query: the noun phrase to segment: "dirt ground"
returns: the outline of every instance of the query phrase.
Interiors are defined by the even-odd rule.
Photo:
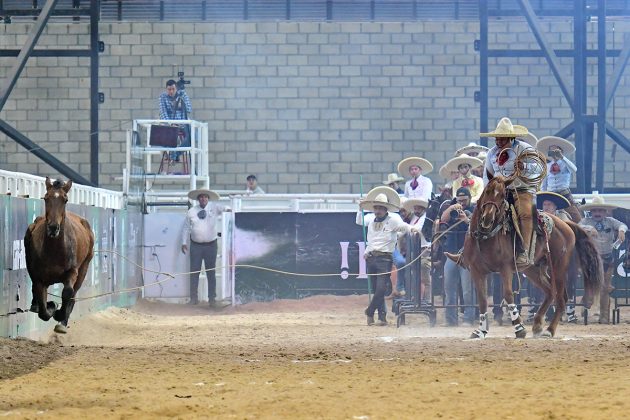
[[[482,341],[467,340],[472,328],[429,327],[421,317],[408,317],[408,326],[367,327],[362,312],[367,302],[366,296],[340,297],[325,296],[296,301],[277,301],[211,311],[206,308],[143,302],[131,309],[112,308],[72,323],[66,336],[51,334],[48,343],[0,339],[0,418],[228,418],[247,419],[270,418],[382,419],[389,418],[627,418],[630,414],[630,325],[559,325],[557,338],[514,340],[511,327],[491,326],[490,337]],[[630,319],[630,311],[622,313],[622,321]]]

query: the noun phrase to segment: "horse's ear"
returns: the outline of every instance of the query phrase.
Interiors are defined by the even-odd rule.
[[[434,201],[436,198],[436,196],[434,192],[431,192],[431,196],[430,201]]]
[[[48,189],[52,188],[52,184],[50,179],[47,175],[45,183],[47,189]]]
[[[493,179],[494,177],[493,173],[492,175],[486,168],[486,172],[487,178],[489,181]]]
[[[71,188],[72,184],[72,180],[68,180],[64,185],[62,188],[67,194]]]

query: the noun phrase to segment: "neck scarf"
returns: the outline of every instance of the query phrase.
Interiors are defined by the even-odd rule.
[[[410,185],[413,190],[415,190],[417,188],[419,184],[418,183],[417,178],[414,178],[411,183]]]
[[[388,214],[387,212],[385,215],[385,216],[378,218],[380,217],[375,217],[374,221],[378,223],[381,223],[382,222],[387,218]]]

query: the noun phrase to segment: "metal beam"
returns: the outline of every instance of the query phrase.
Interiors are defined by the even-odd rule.
[[[598,0],[598,45],[598,110],[597,133],[597,149],[596,172],[595,182],[597,191],[604,193],[604,171],[606,132],[606,111],[609,103],[607,100],[608,92],[606,80],[606,0]]]
[[[33,50],[30,55],[32,57],[90,57],[90,49],[39,49],[37,50]],[[0,51],[0,57],[17,57],[21,50],[15,49],[5,49]]]
[[[560,66],[557,58],[554,52],[549,45],[544,35],[539,22],[528,0],[517,0],[525,17],[538,43],[541,48],[550,67],[559,85],[561,90],[574,113],[576,113],[576,109],[573,98],[564,79],[562,74],[560,72]]]
[[[487,0],[479,0],[480,32],[480,44],[479,48],[480,54],[480,96],[479,100],[480,104],[480,132],[488,132],[488,62],[488,29]],[[480,145],[487,146],[488,140],[485,136],[480,139]]]
[[[534,50],[532,49],[492,49],[488,50],[488,57],[502,57],[500,58],[509,57],[517,58],[524,57],[545,57],[544,53],[539,49]],[[564,58],[571,58],[575,56],[575,49],[557,49],[553,51],[557,57]],[[606,53],[608,57],[619,57],[622,51],[618,49],[609,49]],[[598,50],[589,49],[586,52],[587,57],[598,57]]]
[[[24,45],[17,58],[16,62],[12,68],[8,73],[3,87],[0,93],[0,111],[2,110],[25,65],[39,38],[58,0],[47,0],[47,1],[41,12]]]
[[[32,153],[46,163],[66,177],[77,183],[89,186],[97,186],[88,180],[62,162],[45,150],[25,136],[5,121],[0,118],[0,132],[2,132]]]
[[[620,131],[607,122],[605,125],[606,129],[606,134],[628,153],[630,153],[630,140],[623,135]]]
[[[0,8],[0,15],[4,16],[17,17],[25,17],[36,16],[40,15],[46,6],[44,8],[12,9]],[[86,8],[72,8],[68,9],[56,9],[50,16],[76,17],[85,16],[85,17],[89,16],[89,10]]]
[[[99,84],[99,52],[98,48],[99,38],[99,33],[98,24],[100,13],[100,0],[90,0],[90,102],[90,178],[93,185],[99,186],[99,102],[99,94],[98,90]]]
[[[571,17],[572,13],[567,9],[550,9],[546,10],[542,9],[538,9],[536,12],[537,15],[543,17],[549,16],[550,17],[563,17],[561,16]],[[504,9],[493,9],[488,12],[489,17],[497,17],[501,18],[512,17],[520,17],[521,13],[517,10],[513,9],[508,10]],[[625,17],[630,16],[630,9],[626,8],[615,8],[608,10],[607,15],[612,17],[615,16],[621,16]],[[588,8],[586,11],[585,15],[589,17],[597,14],[596,10]]]
[[[575,55],[573,62],[574,90],[574,101],[573,105],[576,153],[576,166],[582,169],[576,173],[576,179],[577,191],[581,193],[586,193],[590,188],[589,184],[587,188],[587,178],[591,175],[586,169],[588,161],[592,159],[592,154],[587,151],[593,145],[588,143],[592,141],[592,123],[586,120],[586,58],[585,51],[587,46],[586,39],[587,35],[586,28],[586,20],[584,15],[586,8],[586,0],[574,0],[574,30],[573,32]]]
[[[572,122],[567,125],[555,133],[554,136],[563,138],[565,139],[575,133],[574,127],[574,123]]]
[[[606,109],[609,107],[614,97],[617,88],[619,84],[625,68],[630,57],[630,38],[627,34],[624,38],[624,47],[621,52],[619,56],[619,60],[615,63],[613,71],[606,85]]]

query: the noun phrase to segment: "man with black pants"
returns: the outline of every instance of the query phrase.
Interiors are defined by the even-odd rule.
[[[388,283],[390,281],[393,259],[392,255],[396,245],[399,233],[417,233],[418,229],[405,223],[398,214],[393,212],[398,211],[400,206],[400,197],[396,191],[388,187],[374,187],[360,203],[360,207],[364,210],[372,211],[374,213],[364,217],[360,210],[357,214],[357,223],[367,225],[367,243],[364,256],[367,263],[367,272],[374,287],[374,294],[365,313],[367,317],[367,325],[375,325],[374,314],[378,309],[378,326],[387,325],[386,315],[383,309],[383,305]]]
[[[182,247],[182,253],[186,254],[188,247],[187,243],[190,238],[190,304],[194,305],[198,304],[198,285],[202,261],[204,262],[206,275],[208,283],[208,299],[210,307],[215,307],[216,289],[216,276],[215,272],[217,252],[217,243],[216,220],[223,211],[230,211],[223,206],[213,204],[209,204],[209,200],[216,201],[220,198],[216,192],[205,189],[197,189],[188,193],[188,197],[193,200],[197,200],[199,204],[194,206],[188,210],[183,230]]]

